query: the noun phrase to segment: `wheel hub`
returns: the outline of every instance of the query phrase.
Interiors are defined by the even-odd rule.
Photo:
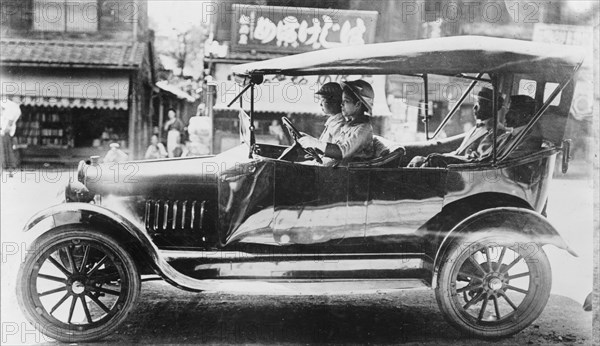
[[[497,277],[493,277],[489,280],[488,285],[488,287],[492,290],[496,291],[502,288],[503,283],[502,280]]]
[[[74,281],[71,286],[71,288],[72,292],[76,294],[80,294],[84,292],[85,290],[85,286],[82,282],[78,281]]]

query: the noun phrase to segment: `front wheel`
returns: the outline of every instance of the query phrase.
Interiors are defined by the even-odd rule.
[[[45,335],[63,342],[78,342],[94,340],[107,336],[126,318],[139,294],[141,284],[139,275],[134,261],[127,251],[113,238],[85,225],[68,225],[59,227],[44,234],[33,243],[18,274],[17,296],[19,304],[27,320]]]
[[[549,298],[551,286],[551,271],[549,262],[540,244],[528,243],[512,243],[501,237],[486,237],[471,241],[460,241],[452,246],[440,272],[436,294],[438,304],[446,319],[459,330],[473,336],[485,338],[497,338],[509,336],[522,330],[539,317]]]

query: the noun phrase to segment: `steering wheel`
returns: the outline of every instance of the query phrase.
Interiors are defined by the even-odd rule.
[[[291,121],[286,117],[282,117],[281,119],[283,124],[294,140],[295,144],[302,148],[309,156],[315,160],[320,164],[324,163],[323,162],[319,155],[317,153],[313,148],[304,148],[298,143],[298,139],[303,136],[293,125]]]

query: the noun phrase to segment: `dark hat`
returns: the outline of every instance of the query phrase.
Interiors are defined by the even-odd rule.
[[[519,110],[524,112],[528,114],[534,114],[536,109],[536,104],[535,100],[531,97],[526,95],[510,95],[510,101],[509,110]]]
[[[336,99],[340,99],[341,101],[342,95],[342,89],[339,83],[335,82],[328,82],[323,85],[315,94],[321,95],[326,97],[330,97]]]
[[[493,98],[493,90],[490,88],[486,87],[482,87],[480,91],[475,95],[476,97],[487,101],[492,102]],[[502,96],[498,93],[498,99],[497,97],[498,105],[502,104],[504,100]]]

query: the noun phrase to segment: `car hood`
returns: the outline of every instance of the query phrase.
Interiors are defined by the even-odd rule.
[[[182,189],[205,186],[216,187],[219,176],[225,172],[231,171],[242,164],[249,161],[246,146],[239,146],[215,156],[207,156],[154,160],[134,161],[119,163],[106,163],[94,165],[86,165],[80,168],[79,179],[92,194],[124,196],[141,195],[149,196],[154,195],[176,194]]]

